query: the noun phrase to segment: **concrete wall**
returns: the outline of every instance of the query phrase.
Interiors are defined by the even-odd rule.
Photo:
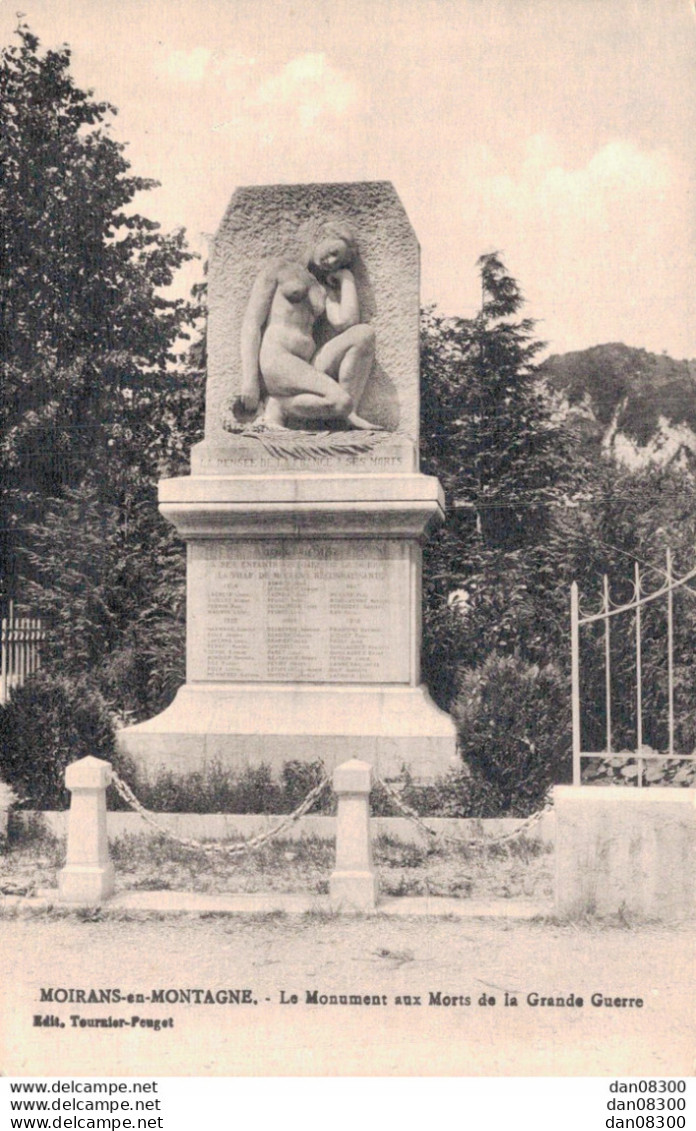
[[[282,818],[278,815],[191,814],[169,814],[157,814],[157,819],[170,832],[187,838],[200,839],[249,838],[271,827]],[[519,818],[479,819],[431,818],[424,822],[436,831],[464,838],[485,838],[511,833],[523,823]],[[331,840],[335,838],[335,817],[307,815],[290,826],[283,834],[283,839],[293,840],[308,837]],[[373,817],[374,835],[391,837],[405,843],[424,843],[426,839],[413,823],[404,818]],[[153,836],[155,831],[134,812],[109,812],[107,816],[108,834],[111,840],[128,835]],[[54,836],[64,837],[67,829],[67,811],[22,811],[15,816],[25,825],[38,818]],[[547,812],[528,834],[530,838],[552,846],[555,833],[554,813]]]
[[[554,789],[554,806],[556,817],[556,867],[555,902],[556,912],[563,916],[632,914],[662,921],[687,919],[696,912],[696,791],[684,789],[645,789],[587,786],[580,787],[562,786]]]

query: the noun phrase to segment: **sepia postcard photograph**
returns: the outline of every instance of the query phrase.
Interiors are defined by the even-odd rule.
[[[88,1086],[74,1078],[259,1077],[661,1078],[653,1109],[684,1120],[677,1084],[693,1073],[696,1044],[696,82],[696,13],[688,0],[27,0],[0,6],[1,291],[0,474],[0,1074],[59,1079],[50,1127],[101,1127]],[[112,1127],[164,1127],[156,1098],[142,1085]],[[617,1083],[607,1126],[636,1126],[621,1114],[636,1109]]]

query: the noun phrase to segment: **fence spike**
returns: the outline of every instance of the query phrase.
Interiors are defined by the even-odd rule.
[[[27,677],[39,669],[41,662],[41,643],[45,638],[41,620],[37,618],[25,617],[16,618],[14,614],[14,601],[8,602],[7,616],[2,618],[0,636],[0,703],[7,703],[10,691],[14,688],[22,686]]]
[[[577,582],[573,582],[571,586],[571,698],[572,720],[572,750],[573,784],[577,786],[581,785],[581,740],[580,717],[580,666],[579,643],[579,599]]]
[[[636,560],[635,568],[636,611],[635,620],[636,664],[636,737],[638,753],[642,750],[643,744],[642,715],[642,654],[640,582],[640,571],[639,564]],[[638,784],[641,788],[644,783],[644,758],[638,757]]]
[[[675,579],[671,549],[666,549],[665,583],[653,592],[642,595],[640,567],[638,561],[634,562],[634,597],[627,603],[611,607],[609,579],[607,574],[603,575],[601,612],[581,616],[577,582],[571,584],[571,691],[573,784],[581,784],[581,758],[601,758],[613,754],[613,742],[611,652],[610,622],[612,617],[635,610],[636,695],[636,746],[635,757],[638,773],[637,784],[641,787],[645,785],[646,756],[642,754],[644,748],[642,690],[642,607],[665,596],[667,601],[667,694],[668,716],[668,750],[666,754],[654,753],[655,757],[696,762],[696,754],[675,754],[675,688],[674,665],[674,593],[696,574],[696,568],[683,577]],[[579,677],[580,649],[579,634],[581,627],[604,620],[605,698],[606,722],[606,750],[602,752],[581,752],[581,738],[580,682]],[[688,592],[696,592],[686,586]]]
[[[0,691],[0,703],[5,704],[7,700],[8,653],[8,622],[6,618],[2,618],[1,647]]]
[[[606,716],[607,754],[612,754],[612,713],[611,690],[611,658],[609,609],[610,611],[609,580],[605,573],[603,581],[604,585],[603,595],[604,599],[605,625],[605,692]]]
[[[673,659],[673,601],[672,578],[672,557],[671,550],[667,547],[666,554],[666,566],[668,590],[667,595],[667,619],[668,639],[667,644],[668,658],[668,751],[671,756],[674,752],[674,682]]]

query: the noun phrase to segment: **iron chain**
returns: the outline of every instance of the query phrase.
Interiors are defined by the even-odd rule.
[[[488,846],[501,844],[520,837],[536,825],[545,813],[552,809],[552,799],[549,792],[546,797],[543,805],[526,819],[513,831],[483,840],[479,838],[465,838],[444,832],[439,832],[427,826],[415,809],[407,805],[401,798],[395,789],[378,777],[377,782],[383,788],[398,810],[424,834],[434,841],[444,841],[471,846]]]
[[[227,855],[236,856],[247,854],[260,848],[283,832],[310,810],[330,783],[329,777],[325,774],[320,781],[307,795],[300,805],[271,828],[246,841],[229,844],[212,841],[201,841],[191,838],[180,837],[168,830],[138,799],[131,788],[112,770],[111,783],[125,802],[146,822],[164,837],[186,847],[210,853],[222,853]]]
[[[307,795],[300,805],[271,828],[246,841],[232,844],[199,840],[178,836],[169,830],[140,802],[131,787],[112,769],[111,782],[123,800],[162,836],[183,846],[210,853],[222,853],[233,856],[247,854],[260,848],[278,836],[312,809],[314,805],[330,783],[330,779],[326,774]],[[530,831],[552,807],[551,797],[547,796],[544,804],[526,819],[513,831],[484,839],[472,837],[466,838],[432,829],[425,823],[416,810],[406,804],[395,789],[379,777],[376,781],[384,790],[398,811],[418,828],[420,832],[433,841],[445,841],[466,846],[499,845],[515,839]]]

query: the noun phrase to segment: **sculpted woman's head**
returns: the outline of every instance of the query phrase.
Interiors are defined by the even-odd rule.
[[[351,267],[357,255],[357,242],[349,226],[339,221],[327,221],[320,229],[308,255],[308,267],[321,275],[327,275],[342,268]]]

